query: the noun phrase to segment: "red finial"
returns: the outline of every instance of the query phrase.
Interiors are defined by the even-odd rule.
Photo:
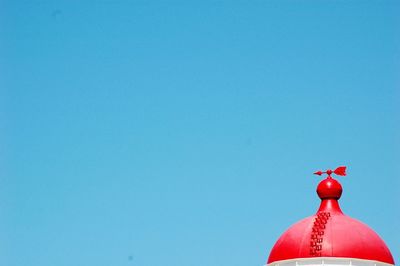
[[[342,193],[342,187],[339,182],[331,177],[332,172],[333,173],[340,176],[345,176],[346,174],[346,168],[345,166],[341,166],[332,171],[332,170],[329,169],[324,172],[320,171],[315,172],[314,174],[322,176],[321,175],[325,173],[329,176],[327,178],[320,182],[317,188],[317,192],[320,198],[323,199],[327,199],[331,198],[335,199],[339,199]]]
[[[338,167],[333,171],[329,169],[328,170],[324,172],[320,171],[314,172],[315,175],[319,175],[320,176],[324,173],[328,174],[328,178],[331,178],[331,174],[333,173],[340,176],[346,176],[346,166],[342,166]]]

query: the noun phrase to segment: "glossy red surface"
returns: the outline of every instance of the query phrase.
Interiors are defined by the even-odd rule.
[[[338,199],[341,197],[342,191],[342,187],[340,183],[335,179],[329,177],[324,180],[320,182],[317,188],[317,192],[318,196],[322,199],[330,199],[328,198]]]
[[[394,264],[393,258],[388,248],[381,238],[370,228],[361,222],[346,215],[341,211],[338,201],[342,192],[342,187],[338,181],[329,177],[318,184],[317,192],[321,199],[321,204],[316,214],[300,221],[292,226],[278,239],[271,252],[267,263],[284,260],[300,258],[325,257],[341,257],[371,260]]]

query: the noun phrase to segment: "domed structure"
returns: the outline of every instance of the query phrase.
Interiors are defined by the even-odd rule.
[[[321,199],[321,204],[316,214],[300,221],[289,228],[278,240],[273,247],[267,262],[268,265],[280,265],[284,264],[288,266],[295,265],[369,265],[373,266],[390,264],[394,266],[394,260],[388,248],[384,242],[373,230],[363,223],[344,214],[341,210],[338,201],[342,193],[342,187],[339,182],[331,177],[332,172],[341,175],[345,175],[345,167],[339,167],[335,171],[317,172],[315,174],[327,173],[328,177],[319,184],[317,188],[317,193]]]

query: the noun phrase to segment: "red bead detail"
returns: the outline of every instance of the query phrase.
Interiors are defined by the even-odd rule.
[[[319,212],[316,216],[314,220],[314,223],[310,237],[310,256],[315,257],[320,257],[321,255],[320,249],[321,251],[322,249],[323,237],[327,222],[330,216],[330,213],[326,212]]]

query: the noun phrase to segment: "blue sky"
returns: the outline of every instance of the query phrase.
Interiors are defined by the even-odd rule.
[[[398,29],[400,6],[396,1],[61,1],[4,1],[0,2],[0,138],[0,264],[11,266],[92,266],[169,265],[177,266],[264,265],[273,244],[282,232],[294,222],[315,212],[320,202],[314,190],[321,178],[311,175],[314,171],[348,165],[348,176],[340,179],[344,188],[341,205],[345,213],[368,224],[382,236],[398,263],[400,254],[399,165],[400,34]]]

